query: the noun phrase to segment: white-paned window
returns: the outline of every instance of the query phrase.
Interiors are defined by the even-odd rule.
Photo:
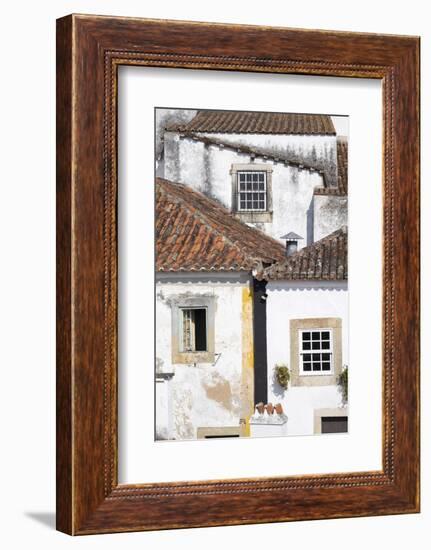
[[[267,209],[267,175],[266,171],[237,171],[237,210],[240,212],[265,212]]]
[[[328,328],[321,329],[299,330],[300,375],[332,374],[333,370],[333,344],[332,329]]]

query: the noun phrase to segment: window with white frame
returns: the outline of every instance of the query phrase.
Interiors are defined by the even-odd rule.
[[[307,330],[299,330],[299,346],[301,374],[305,375],[326,374],[331,374],[333,369],[332,367],[333,359],[333,344],[332,329],[328,328],[322,329],[313,329]]]
[[[194,352],[207,351],[207,308],[181,308],[180,323],[180,335],[181,339],[180,344],[180,352]]]
[[[237,210],[240,212],[265,212],[267,209],[267,171],[243,171],[237,171]]]

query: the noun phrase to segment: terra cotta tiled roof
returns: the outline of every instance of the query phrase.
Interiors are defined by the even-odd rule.
[[[348,140],[341,138],[337,138],[337,159],[338,175],[337,180],[338,184],[337,187],[320,187],[315,189],[314,194],[317,195],[328,195],[347,196],[348,192]]]
[[[285,255],[284,246],[262,232],[248,226],[237,219],[219,203],[185,185],[158,178],[156,182],[156,270],[160,272],[185,271],[249,271],[261,265],[282,260]]]
[[[264,134],[336,135],[331,116],[316,114],[278,113],[235,111],[219,111],[203,110],[197,112],[196,116],[189,122],[185,124],[174,124],[167,127],[167,131],[215,133],[241,133]]]
[[[348,277],[348,236],[347,227],[345,226],[318,241],[304,248],[281,261],[270,266],[257,275],[259,278],[269,280],[346,280]]]

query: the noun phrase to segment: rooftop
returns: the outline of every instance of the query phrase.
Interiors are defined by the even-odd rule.
[[[200,110],[190,122],[183,124],[173,124],[167,127],[167,131],[188,132],[219,133],[276,134],[317,135],[335,135],[336,131],[330,115],[312,114],[284,113],[252,112],[241,111]]]
[[[185,185],[158,178],[156,182],[156,271],[161,272],[190,271],[250,271],[283,259],[285,255],[284,246],[274,239],[240,221],[218,202]]]
[[[314,192],[315,195],[328,195],[347,196],[348,192],[348,142],[346,138],[337,138],[337,166],[338,168],[337,187],[324,187],[316,188]]]
[[[277,262],[258,273],[258,277],[269,281],[280,280],[347,280],[348,276],[348,234],[347,227],[343,226],[342,228],[304,248],[281,261]]]

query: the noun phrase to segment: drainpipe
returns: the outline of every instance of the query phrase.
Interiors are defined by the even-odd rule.
[[[268,399],[267,352],[267,330],[266,307],[267,294],[266,293],[266,286],[267,282],[265,280],[259,281],[253,277],[253,339],[254,361],[254,404],[261,402],[267,403]]]

